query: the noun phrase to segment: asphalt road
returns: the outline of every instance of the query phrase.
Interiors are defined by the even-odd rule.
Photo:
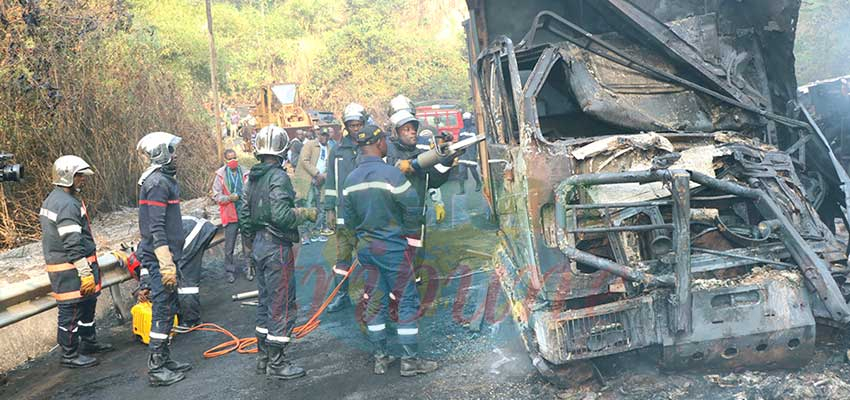
[[[90,369],[70,370],[58,366],[59,354],[56,350],[9,373],[8,384],[0,388],[0,398],[17,399],[259,399],[266,398],[313,399],[482,398],[533,398],[554,396],[554,388],[539,381],[497,297],[485,298],[491,279],[484,260],[459,256],[451,250],[431,258],[432,262],[446,264],[445,260],[456,259],[456,265],[439,265],[433,278],[419,288],[429,308],[420,321],[421,345],[424,355],[439,362],[441,369],[429,375],[410,378],[400,378],[396,361],[385,376],[372,375],[370,348],[355,321],[353,306],[340,313],[323,315],[320,329],[290,346],[291,359],[307,370],[307,377],[291,381],[272,380],[254,373],[255,356],[233,353],[214,359],[203,359],[202,352],[228,338],[212,332],[194,332],[177,336],[172,345],[173,358],[194,364],[184,381],[170,387],[156,388],[148,386],[146,371],[147,348],[132,336],[129,323],[99,328],[100,339],[116,345],[116,350],[100,357],[101,364]],[[230,301],[230,294],[256,289],[255,283],[240,279],[232,286],[223,280],[221,257],[214,252],[207,256],[201,290],[204,321],[218,323],[241,337],[253,336],[255,308]],[[326,244],[314,243],[301,249],[297,263],[299,323],[304,322],[321,298],[330,275],[327,259],[332,253],[333,241]],[[487,314],[479,332],[468,329],[469,318],[486,309]],[[462,244],[467,238],[458,239],[449,231],[433,232],[447,243]],[[453,215],[449,226],[467,223],[469,216],[458,212]],[[492,234],[467,226],[465,236],[472,232],[483,237]],[[401,353],[392,335],[389,343],[396,354]],[[486,239],[478,239],[478,246],[490,246]]]

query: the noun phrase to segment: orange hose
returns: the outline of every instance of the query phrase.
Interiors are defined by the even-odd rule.
[[[257,337],[239,338],[228,330],[213,323],[203,323],[189,329],[183,333],[188,333],[194,331],[206,331],[222,333],[232,338],[207,350],[202,354],[206,358],[213,358],[225,355],[235,350],[237,353],[244,354],[258,353],[256,347],[257,341]],[[308,321],[301,325],[294,328],[293,331],[296,339],[301,339],[318,328],[321,322],[318,318],[322,314],[339,291],[342,285],[348,278],[352,272],[357,267],[358,263],[356,260],[351,266],[348,271],[334,289]]]

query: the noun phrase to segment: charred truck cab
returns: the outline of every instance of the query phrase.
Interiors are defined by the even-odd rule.
[[[845,220],[847,178],[820,132],[797,102],[793,50],[799,0],[687,0],[672,2],[657,0],[532,0],[520,3],[503,0],[467,0],[471,17],[467,25],[476,113],[487,137],[480,150],[480,163],[489,183],[484,191],[499,223],[501,243],[493,262],[533,362],[544,375],[552,375],[553,367],[648,347],[660,349],[662,365],[671,368],[800,367],[812,358],[818,324],[845,328],[850,320],[846,289],[847,248],[834,237],[835,220]]]

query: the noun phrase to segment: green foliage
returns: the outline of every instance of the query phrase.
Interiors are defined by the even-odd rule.
[[[465,4],[458,0],[438,0],[424,5],[415,0],[289,0],[285,1],[213,1],[214,30],[217,48],[220,90],[230,102],[252,102],[259,86],[274,82],[301,83],[300,94],[302,102],[310,108],[338,111],[349,102],[356,101],[368,106],[381,118],[387,101],[401,92],[416,100],[443,98],[456,99],[468,104],[469,86],[461,22]],[[153,33],[161,60],[180,76],[185,87],[209,88],[208,47],[203,0],[131,0],[135,29]]]
[[[850,74],[850,17],[850,0],[804,0],[801,8],[795,52],[798,81],[802,84],[818,80],[831,78]]]

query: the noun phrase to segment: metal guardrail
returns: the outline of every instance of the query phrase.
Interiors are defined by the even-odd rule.
[[[45,272],[43,275],[21,282],[8,285],[3,288],[3,292],[0,296],[0,328],[8,326],[56,307],[57,303],[51,295],[51,287],[48,276]],[[102,288],[104,289],[131,279],[129,273],[117,258],[109,251],[98,256],[99,265],[102,276]],[[224,234],[221,225],[217,225],[217,232],[207,248],[208,249],[216,246],[224,241]]]

